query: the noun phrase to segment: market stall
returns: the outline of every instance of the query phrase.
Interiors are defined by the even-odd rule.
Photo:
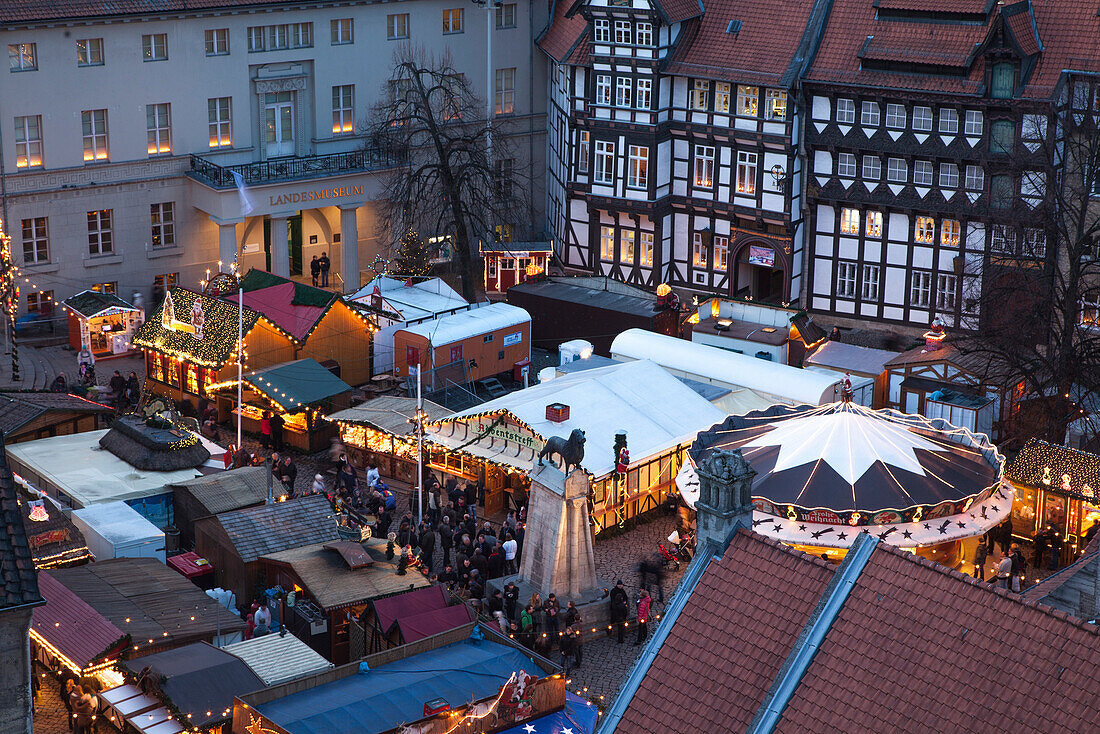
[[[547,272],[553,249],[553,242],[519,242],[481,241],[480,250],[484,263],[484,290],[489,295],[501,295],[507,292],[510,287],[538,278]]]
[[[132,340],[134,334],[144,321],[144,311],[113,294],[90,290],[86,290],[63,301],[68,314],[69,346],[77,352],[87,349],[97,360],[128,355],[134,351]]]
[[[1003,458],[987,437],[946,423],[887,410],[874,410],[844,401],[825,406],[780,406],[728,418],[698,436],[676,481],[686,502],[692,507],[699,496],[699,478],[694,468],[715,450],[738,450],[756,473],[753,480],[754,526],[758,532],[813,554],[841,558],[861,531],[873,532],[881,539],[950,566],[957,562],[961,540],[987,532],[1007,517],[1015,494],[1012,485],[1002,479]]]

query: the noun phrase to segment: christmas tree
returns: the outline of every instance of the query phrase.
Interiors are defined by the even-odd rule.
[[[432,267],[432,253],[426,243],[420,237],[416,231],[410,229],[401,239],[395,250],[394,265],[395,274],[406,276],[418,276],[427,275]]]

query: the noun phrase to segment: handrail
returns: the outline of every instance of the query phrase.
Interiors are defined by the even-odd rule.
[[[190,176],[214,188],[223,189],[234,188],[236,184],[234,173],[240,174],[245,185],[313,178],[335,173],[375,170],[393,167],[401,163],[403,156],[381,148],[370,148],[353,151],[302,157],[279,158],[229,166],[222,166],[195,154],[190,154]]]

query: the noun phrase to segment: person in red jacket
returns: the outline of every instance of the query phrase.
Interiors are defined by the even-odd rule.
[[[648,623],[651,600],[648,590],[642,589],[637,605],[638,636],[635,645],[639,645],[644,641],[648,634],[647,623]]]

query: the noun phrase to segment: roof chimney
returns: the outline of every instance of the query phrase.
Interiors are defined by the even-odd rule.
[[[551,403],[546,406],[546,411],[545,415],[547,420],[556,423],[561,423],[567,421],[570,416],[570,409],[568,405],[561,403]]]

